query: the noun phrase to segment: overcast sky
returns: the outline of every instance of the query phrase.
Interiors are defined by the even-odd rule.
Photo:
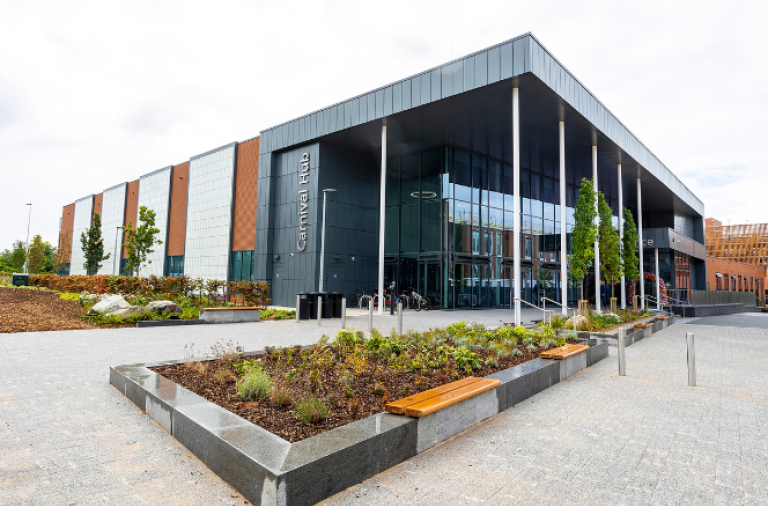
[[[33,202],[32,233],[56,242],[62,205],[225,144],[257,136],[261,130],[502,41],[530,31],[706,204],[706,214],[728,222],[768,222],[768,171],[765,166],[768,60],[767,4],[763,2],[731,2],[501,1],[369,2],[141,1],[0,1],[0,250],[27,236],[27,202]]]

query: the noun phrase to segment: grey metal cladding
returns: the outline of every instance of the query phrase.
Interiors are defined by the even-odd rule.
[[[607,137],[677,195],[696,212],[703,215],[704,211],[703,203],[638,139],[591,93],[550,54],[534,37],[530,35],[530,71],[534,74],[568,103]]]

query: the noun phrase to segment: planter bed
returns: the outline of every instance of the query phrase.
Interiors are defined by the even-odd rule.
[[[567,378],[608,355],[607,343],[595,341],[582,353],[560,360],[535,359],[489,374],[486,378],[499,380],[499,386],[420,418],[380,412],[294,442],[290,442],[213,403],[153,371],[183,366],[184,361],[137,364],[118,366],[110,369],[110,383],[178,440],[212,470],[256,505],[296,505],[313,504],[406,460]],[[262,351],[248,354],[249,358],[267,353]]]
[[[625,346],[629,346],[642,339],[650,336],[674,324],[676,317],[671,314],[667,319],[659,321],[654,321],[647,328],[630,332],[626,332],[625,337]],[[589,336],[579,334],[579,337],[586,339],[592,344],[598,342],[602,339],[606,340],[611,346],[618,346],[618,333],[614,334],[605,334],[593,333]]]

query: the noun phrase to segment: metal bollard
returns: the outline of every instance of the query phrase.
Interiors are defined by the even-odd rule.
[[[346,328],[346,298],[342,298],[341,301],[341,328],[342,330]]]
[[[403,318],[402,303],[400,300],[397,305],[398,330],[398,335],[402,335],[403,333]]]
[[[296,295],[296,306],[295,310],[296,314],[295,313],[296,319],[296,323],[300,323],[300,310],[299,312],[300,306],[300,295]]]
[[[696,385],[695,351],[694,342],[694,333],[686,333],[687,353],[688,379],[688,385],[695,387]]]
[[[373,329],[373,299],[371,298],[369,302],[369,313],[368,330],[369,334]]]
[[[317,325],[320,326],[321,324],[322,316],[323,298],[322,296],[318,296],[317,301]]]
[[[618,356],[619,372],[619,376],[626,376],[626,367],[625,344],[625,328],[620,328],[618,332]]]

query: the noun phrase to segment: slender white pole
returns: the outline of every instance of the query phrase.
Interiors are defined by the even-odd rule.
[[[326,210],[327,192],[323,191],[323,209],[322,218],[321,241],[320,261],[319,274],[319,292],[323,293],[324,283],[324,270],[325,242],[325,236],[326,214]]]
[[[116,237],[115,256],[113,262],[113,275],[119,275],[119,264],[120,262],[118,258],[120,254],[120,248],[121,244],[120,237],[120,231],[124,227],[120,226],[116,226]]]
[[[622,179],[622,167],[619,163],[617,168],[618,180],[618,205],[619,209],[618,222],[620,245],[623,250],[623,240],[624,234],[623,230],[624,226],[623,184]],[[622,268],[622,272],[620,282],[621,309],[626,310],[626,295],[625,276]]]
[[[594,244],[594,262],[595,303],[595,308],[598,315],[601,311],[601,304],[600,269],[600,259],[599,240],[596,240]],[[596,195],[595,204],[595,210],[597,213],[598,207],[598,201],[597,197],[598,187],[598,175],[597,152],[597,146],[592,146],[593,183],[594,190]],[[596,215],[595,220],[595,225],[599,227],[599,216]]]
[[[641,183],[641,179],[638,174],[637,181],[637,220],[638,240],[639,262],[639,274],[640,302],[639,307],[641,310],[645,308],[645,297],[643,255],[643,235],[642,206]]]
[[[28,219],[28,230],[26,244],[26,257],[24,265],[24,272],[28,274],[29,272],[29,238],[31,222],[31,215],[32,203],[28,203],[29,208]]]
[[[656,284],[656,292],[657,310],[661,310],[660,290],[659,257],[658,252],[658,248],[655,248],[654,253],[655,270]]]
[[[519,88],[513,88],[512,100],[513,144],[513,180],[514,184],[513,205],[513,218],[514,234],[513,238],[514,256],[514,309],[514,322],[516,326],[521,324],[521,305],[520,301],[521,285],[521,265],[520,258],[521,254],[520,243],[521,239],[520,216],[520,153],[519,116]]]
[[[565,130],[564,121],[559,121],[559,128],[560,173],[560,233],[561,253],[560,257],[561,267],[561,294],[562,314],[567,317],[568,315],[568,285],[567,262],[567,242],[566,219],[566,179],[565,156]]]
[[[380,209],[379,232],[378,281],[379,299],[378,314],[383,314],[384,310],[384,275],[385,229],[386,179],[387,147],[387,126],[382,124],[381,143],[381,165],[380,188]],[[370,302],[373,303],[373,297]]]

